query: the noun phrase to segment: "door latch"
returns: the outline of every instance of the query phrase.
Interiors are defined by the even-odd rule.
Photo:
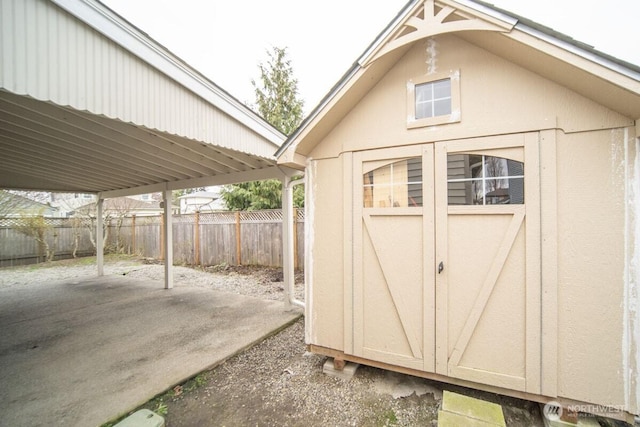
[[[441,261],[438,266],[438,274],[440,274],[444,269],[444,265],[442,261]]]

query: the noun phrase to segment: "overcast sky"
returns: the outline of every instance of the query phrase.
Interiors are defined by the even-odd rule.
[[[258,64],[267,60],[266,51],[273,46],[287,47],[300,93],[305,102],[305,113],[309,112],[342,76],[366,48],[406,4],[408,0],[325,0],[317,1],[283,0],[101,0],[107,5],[241,101],[247,103],[255,102],[251,79],[259,79]],[[543,24],[618,58],[640,65],[640,33],[638,25],[640,14],[640,0],[494,0],[490,3]]]

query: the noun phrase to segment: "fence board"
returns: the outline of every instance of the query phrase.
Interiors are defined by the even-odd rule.
[[[282,266],[282,212],[279,210],[240,212],[240,235],[242,263],[249,265]],[[161,216],[148,217],[124,217],[119,223],[113,218],[108,226],[109,231],[106,241],[106,250],[118,250],[123,253],[134,254],[150,258],[159,258],[161,253]],[[200,257],[202,265],[237,264],[236,221],[235,212],[200,213]],[[89,222],[70,218],[45,218],[51,228],[46,234],[47,241],[56,254],[56,259],[71,258],[77,238],[78,242],[77,252],[79,256],[96,254],[90,239]],[[34,263],[42,260],[38,245],[33,239],[15,230],[23,222],[18,218],[0,220],[0,267]],[[173,241],[174,263],[192,265],[195,260],[195,215],[173,215]],[[296,235],[298,252],[297,263],[301,268],[304,264],[304,211],[298,209]]]

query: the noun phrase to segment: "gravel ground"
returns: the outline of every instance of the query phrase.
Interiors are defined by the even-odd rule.
[[[236,266],[221,265],[204,269],[179,266],[174,266],[174,287],[185,286],[206,287],[212,289],[272,300],[283,300],[284,286],[281,269],[249,266]],[[43,264],[9,268],[0,268],[0,287],[15,286],[25,286],[32,282],[57,281],[96,274],[95,257],[76,260],[66,260]],[[156,261],[149,259],[138,259],[126,257],[106,257],[104,268],[104,275],[125,275],[132,278],[156,280],[160,281],[164,280],[164,266]],[[302,273],[296,273],[296,298],[302,300],[304,296],[304,287],[302,283]]]
[[[502,404],[508,426],[542,426],[538,405],[533,403],[362,366],[350,381],[329,377],[321,372],[325,357],[308,353],[304,344],[304,320],[300,320],[288,328],[218,366],[152,400],[143,406],[164,415],[167,427],[206,426],[437,426],[437,413],[444,389]],[[220,266],[204,270],[176,266],[174,272],[175,286],[199,286],[268,299],[282,300],[283,296],[282,274],[278,269]],[[56,281],[95,274],[95,265],[83,260],[53,262],[49,265],[0,269],[0,287],[25,286],[36,281]],[[152,261],[107,257],[104,273],[159,280],[163,278],[163,266]],[[302,299],[303,285],[299,282],[296,286],[297,298]],[[297,275],[297,281],[301,282],[301,275]]]

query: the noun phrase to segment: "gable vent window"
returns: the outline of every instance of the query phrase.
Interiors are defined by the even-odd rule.
[[[415,86],[415,118],[420,119],[446,115],[451,114],[451,79],[444,79],[438,81],[420,84]]]
[[[409,80],[407,84],[407,128],[415,128],[460,122],[461,118],[460,107],[460,70],[454,70],[447,73],[432,74]]]

